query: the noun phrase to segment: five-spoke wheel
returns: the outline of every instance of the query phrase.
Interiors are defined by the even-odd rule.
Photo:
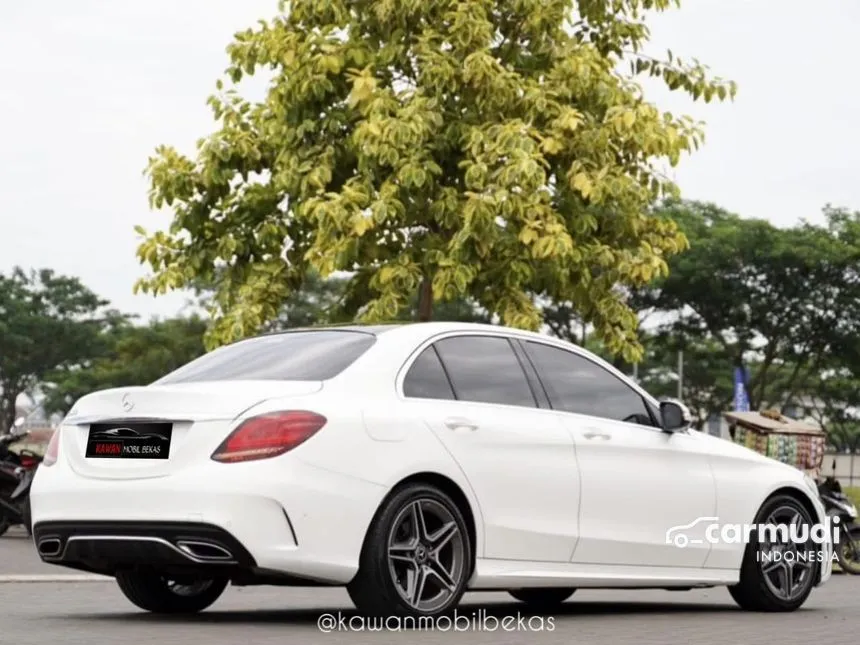
[[[792,611],[800,607],[805,601],[815,584],[819,568],[821,548],[814,540],[812,529],[813,522],[810,512],[795,497],[779,495],[768,500],[761,509],[754,523],[763,530],[753,531],[744,556],[739,583],[728,588],[731,594],[741,608],[754,611]]]
[[[362,553],[359,572],[348,588],[351,598],[361,612],[373,614],[437,615],[455,607],[464,592],[472,564],[471,543],[467,525],[457,505],[443,492],[434,487],[423,484],[410,484],[396,491],[382,506],[369,531]]]

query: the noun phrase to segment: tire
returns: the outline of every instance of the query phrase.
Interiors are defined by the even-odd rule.
[[[820,563],[820,549],[816,545],[811,555],[804,560],[794,557],[793,562],[805,562],[795,566],[787,564],[787,558],[780,558],[778,567],[776,558],[772,558],[768,561],[762,554],[768,550],[768,545],[761,542],[758,533],[753,531],[743,557],[739,583],[729,587],[729,592],[737,604],[744,610],[760,612],[791,612],[802,606],[811,592],[818,578]],[[755,520],[755,524],[769,524],[774,513],[781,516],[792,513],[799,514],[801,522],[811,529],[814,521],[810,513],[796,498],[785,495],[778,495],[766,501],[760,510]],[[796,586],[790,583],[786,585],[792,587],[787,594],[779,594],[776,589],[780,581],[788,580],[786,570],[790,565],[792,569],[792,581],[796,581]],[[799,566],[804,567],[803,575],[798,576],[797,570]],[[806,549],[811,548],[807,542]]]
[[[842,532],[841,539],[839,544],[834,545],[837,561],[840,567],[845,573],[855,575],[860,574],[860,528],[853,527],[852,529]],[[853,558],[849,557],[846,551],[851,549],[853,543]]]
[[[11,523],[7,517],[3,516],[0,519],[0,538],[8,531],[11,526]]]
[[[469,531],[461,511],[449,496],[434,486],[417,483],[398,488],[384,501],[371,524],[361,553],[358,573],[346,588],[359,613],[367,615],[436,616],[452,611],[461,599],[472,571],[473,557]],[[411,589],[410,580],[416,583]]]
[[[199,612],[209,607],[221,596],[229,581],[225,579],[191,581],[187,583],[173,585],[171,581],[154,572],[122,571],[116,574],[116,579],[120,589],[129,601],[143,610],[161,614],[191,614]]]
[[[563,603],[577,591],[573,588],[527,588],[523,589],[509,590],[509,594],[515,599],[525,603],[531,607],[537,609],[550,609],[555,608]]]

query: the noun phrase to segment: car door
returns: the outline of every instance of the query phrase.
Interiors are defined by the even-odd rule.
[[[706,539],[707,522],[701,521],[684,530],[689,540],[683,548],[667,540],[667,533],[675,527],[686,527],[700,518],[713,517],[716,507],[716,488],[708,453],[691,433],[666,433],[659,426],[658,409],[618,373],[586,355],[541,342],[524,341],[526,353],[535,367],[553,408],[561,412],[566,426],[574,438],[582,486],[579,529],[580,535],[572,560],[577,563],[661,567],[670,566],[695,568],[704,566],[711,545]]]
[[[479,557],[494,559],[569,562],[578,532],[579,475],[577,471],[572,438],[554,412],[537,406],[534,390],[510,341],[503,336],[479,335],[457,335],[439,339],[421,350],[409,368],[403,381],[403,395],[409,405],[420,408],[419,412],[462,470],[472,487],[479,504],[485,538]]]

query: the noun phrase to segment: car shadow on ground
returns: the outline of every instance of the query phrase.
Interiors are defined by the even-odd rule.
[[[733,603],[719,604],[685,603],[583,601],[579,602],[571,601],[549,611],[535,611],[517,603],[471,604],[459,606],[457,616],[473,621],[502,620],[507,617],[524,618],[527,622],[530,617],[543,618],[553,617],[556,621],[566,618],[609,615],[618,616],[630,616],[655,614],[692,615],[737,614],[742,612]],[[385,625],[385,619],[363,619],[355,610],[339,608],[315,608],[317,609],[249,610],[220,611],[213,609],[190,616],[157,615],[140,612],[102,614],[94,613],[67,615],[63,619],[86,621],[154,623],[210,624],[277,623],[320,626],[322,616],[333,617],[335,621],[340,620],[348,625],[367,620],[368,624]],[[408,621],[404,620],[399,624],[408,630]]]

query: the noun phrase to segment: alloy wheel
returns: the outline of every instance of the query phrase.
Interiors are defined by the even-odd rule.
[[[179,596],[195,596],[201,594],[213,585],[213,580],[200,580],[188,583],[183,583],[176,580],[168,579],[164,579],[166,586],[170,591]]]
[[[447,507],[434,499],[420,498],[413,501],[400,510],[391,526],[387,550],[389,571],[399,596],[413,609],[422,613],[432,613],[445,608],[458,591],[463,574],[466,559],[465,542],[459,526],[454,516]]]
[[[804,594],[815,571],[818,550],[811,536],[812,523],[807,513],[795,506],[785,504],[778,507],[771,513],[764,524],[778,529],[760,542],[759,557],[759,564],[764,581],[768,588],[776,597],[786,601],[793,601]]]

